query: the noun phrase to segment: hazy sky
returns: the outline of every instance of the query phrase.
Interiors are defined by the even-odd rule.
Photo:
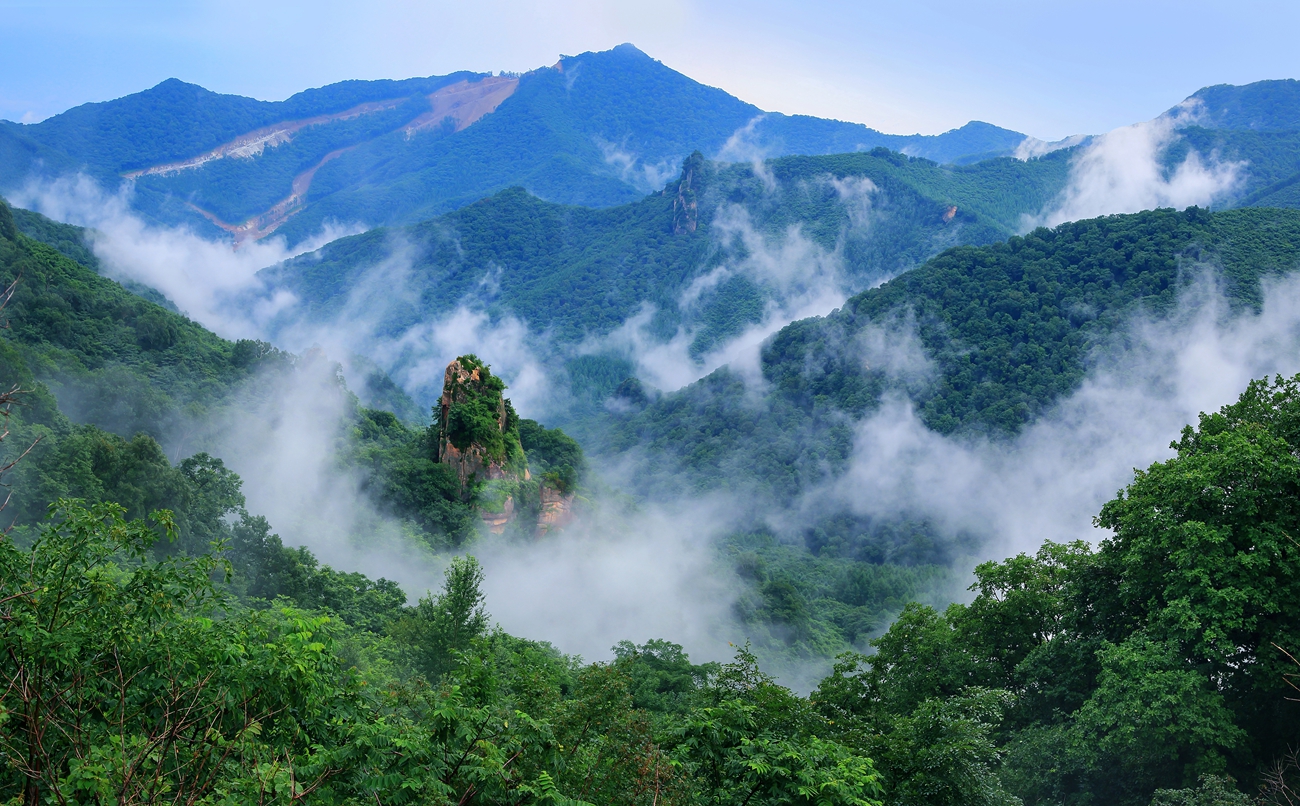
[[[301,89],[349,78],[402,78],[460,71],[523,71],[554,63],[558,55],[605,49],[627,41],[694,79],[719,87],[766,109],[858,121],[892,133],[939,132],[978,118],[1050,140],[1078,132],[1095,133],[1154,116],[1204,85],[1300,76],[1293,38],[1300,22],[1300,2],[1211,2],[960,0],[893,2],[819,0],[625,0],[621,2],[473,0],[445,2],[310,0],[141,0],[135,3],[82,0],[0,0],[0,118],[34,121],[87,101],[108,100],[175,77],[219,91],[277,101]]]

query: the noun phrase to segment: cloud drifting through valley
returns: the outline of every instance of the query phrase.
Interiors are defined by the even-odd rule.
[[[1185,424],[1195,423],[1198,414],[1233,402],[1252,378],[1300,372],[1300,275],[1266,283],[1262,313],[1233,316],[1209,271],[1182,296],[1177,314],[1159,321],[1139,314],[1096,355],[1096,364],[1079,389],[1010,442],[948,438],[925,428],[908,399],[893,397],[857,426],[853,458],[847,473],[810,497],[807,505],[825,506],[827,500],[844,504],[860,514],[883,515],[906,513],[928,519],[946,534],[973,533],[984,540],[988,557],[1036,550],[1043,540],[1096,540],[1103,536],[1090,523],[1103,504],[1132,479],[1132,471],[1173,455],[1168,446]]]
[[[1129,213],[1164,207],[1182,209],[1193,205],[1208,206],[1230,195],[1244,181],[1247,164],[1237,161],[1223,161],[1216,155],[1204,156],[1193,150],[1177,165],[1167,166],[1162,159],[1164,154],[1180,137],[1179,128],[1190,121],[1188,114],[1177,114],[1123,127],[1090,139],[1073,159],[1067,184],[1054,203],[1035,216],[1024,215],[1023,230],[1116,213]],[[1025,156],[1036,156],[1030,148]]]
[[[682,643],[698,659],[724,656],[726,641],[744,638],[730,613],[738,583],[709,548],[744,517],[767,514],[774,528],[838,507],[863,515],[924,518],[943,534],[978,536],[981,560],[1034,549],[1045,539],[1098,539],[1090,519],[1131,477],[1132,469],[1163,458],[1182,425],[1234,399],[1251,377],[1300,371],[1300,279],[1286,278],[1266,285],[1262,313],[1233,317],[1209,273],[1181,297],[1179,313],[1162,321],[1139,315],[1098,354],[1081,388],[1014,439],[1003,442],[946,437],[925,429],[907,395],[899,392],[856,426],[850,467],[807,493],[789,513],[735,492],[642,502],[638,509],[595,500],[588,520],[537,545],[521,546],[489,541],[476,548],[487,570],[488,608],[506,629],[596,659],[618,640],[663,637]],[[794,226],[774,238],[762,235],[742,206],[723,206],[713,221],[720,245],[736,245],[735,255],[683,287],[675,303],[688,313],[722,283],[740,276],[773,292],[760,320],[698,356],[690,350],[699,330],[688,322],[667,340],[652,335],[653,306],[648,305],[613,332],[561,350],[518,318],[489,316],[480,300],[468,299],[448,313],[391,333],[382,327],[394,310],[415,304],[410,248],[395,238],[386,259],[368,268],[329,322],[295,320],[299,300],[266,286],[256,272],[292,255],[275,239],[235,250],[186,230],[149,226],[130,212],[127,196],[105,194],[83,177],[28,189],[14,200],[53,217],[95,228],[93,248],[111,276],[144,283],[160,290],[197,321],[228,338],[274,338],[282,348],[301,352],[316,345],[330,361],[361,355],[383,367],[408,391],[427,400],[440,388],[443,369],[455,355],[474,351],[511,383],[510,395],[525,416],[556,404],[554,356],[611,352],[628,357],[646,383],[673,391],[727,364],[762,398],[759,350],[764,340],[792,320],[827,313],[849,295],[839,250],[819,247]],[[438,585],[441,562],[377,514],[366,501],[359,476],[338,470],[330,447],[344,426],[346,411],[328,360],[315,359],[283,385],[260,389],[250,405],[213,429],[231,436],[213,446],[245,478],[251,511],[266,515],[288,543],[308,546],[328,563],[398,580],[412,594]],[[1110,132],[1085,144],[1072,165],[1069,184],[1052,206],[1025,220],[1026,227],[1107,213],[1212,202],[1237,189],[1247,166],[1192,154],[1175,166],[1163,166],[1161,157],[1178,136],[1175,120],[1163,119]],[[869,326],[854,345],[861,359],[894,375],[905,390],[923,391],[935,372],[908,321]],[[870,228],[878,189],[867,180],[834,180],[853,227]],[[754,161],[759,179],[776,187],[742,129],[727,147],[733,158]],[[617,170],[654,171],[611,144],[606,158]],[[325,231],[314,245],[357,228]],[[492,296],[490,275],[481,293]]]

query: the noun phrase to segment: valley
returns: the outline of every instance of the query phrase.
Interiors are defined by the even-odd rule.
[[[1300,392],[1300,91],[1292,80],[1206,87],[1151,120],[1050,145],[978,120],[940,135],[890,135],[853,123],[765,112],[623,45],[526,72],[332,84],[270,104],[177,82],[31,124],[0,123],[0,281],[4,288],[0,468],[12,527],[0,544],[0,669],[2,754],[0,798],[78,802],[380,802],[784,804],[1274,804],[1296,779],[1300,550],[1296,547]]]

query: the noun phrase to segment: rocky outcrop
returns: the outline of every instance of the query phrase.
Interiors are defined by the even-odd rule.
[[[677,194],[673,204],[673,231],[675,235],[695,232],[698,225],[698,190],[697,186],[704,163],[703,155],[697,151],[690,155],[684,163],[682,175],[677,186]]]
[[[491,533],[496,534],[503,534],[507,526],[515,520],[515,514],[514,499],[512,495],[507,495],[504,500],[500,511],[496,511],[482,507],[478,510],[480,517]]]
[[[462,498],[473,502],[488,531],[501,535],[512,524],[539,537],[571,523],[575,498],[571,477],[553,468],[535,481],[528,469],[528,460],[520,441],[518,417],[503,394],[505,383],[491,374],[490,369],[473,355],[458,358],[447,366],[438,414],[437,460],[452,469],[460,483]],[[576,451],[576,444],[560,432],[551,432],[528,420],[531,431],[570,443]]]
[[[500,534],[515,519],[515,496],[519,483],[530,480],[525,456],[519,441],[513,409],[503,395],[504,383],[492,375],[488,367],[473,356],[462,356],[449,364],[445,371],[443,393],[440,401],[437,459],[455,472],[464,500],[475,499],[479,513],[491,532]]]
[[[536,532],[536,536],[541,537],[554,530],[561,529],[573,521],[573,505],[575,498],[575,494],[571,492],[564,492],[549,483],[543,482],[540,488],[540,504]]]
[[[507,402],[501,393],[505,386],[490,374],[490,370],[470,357],[461,357],[449,364],[444,375],[444,386],[440,404],[438,460],[454,469],[464,494],[471,494],[476,482],[527,478],[526,467],[522,474],[510,466],[511,452],[511,436]],[[485,413],[490,416],[496,427],[496,435],[485,433],[480,421]],[[523,458],[517,436],[513,436],[513,447],[518,448],[519,458]]]

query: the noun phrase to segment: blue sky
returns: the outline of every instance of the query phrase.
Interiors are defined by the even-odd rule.
[[[765,109],[858,121],[888,132],[939,132],[978,118],[1047,139],[1108,129],[1154,116],[1204,85],[1300,76],[1294,33],[1300,29],[1300,2],[1233,2],[1024,2],[1020,0],[913,2],[627,0],[623,2],[468,0],[457,2],[267,0],[92,2],[85,0],[0,0],[0,118],[37,120],[83,102],[112,99],[174,76],[219,91],[277,101],[301,89],[350,78],[397,78],[465,70],[522,71],[553,63],[559,55],[602,50],[627,41],[698,81],[717,86]]]

